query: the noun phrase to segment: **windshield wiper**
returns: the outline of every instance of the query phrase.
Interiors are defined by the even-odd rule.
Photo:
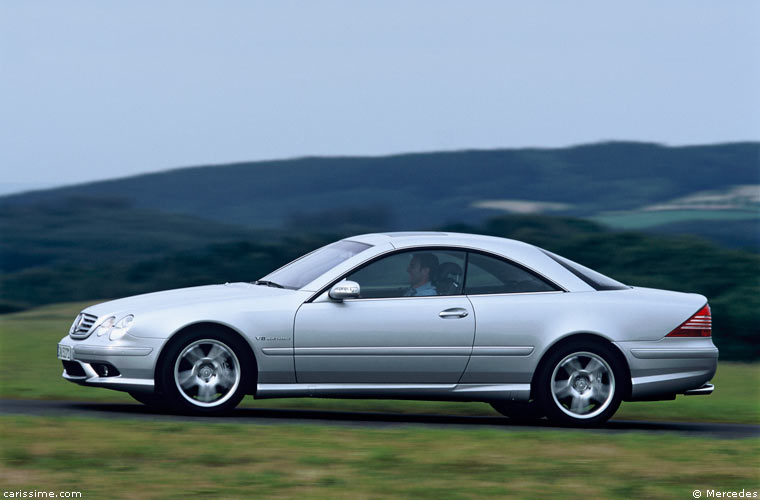
[[[256,285],[262,285],[277,288],[285,288],[285,287],[277,283],[271,281],[263,280],[258,280],[253,283]]]

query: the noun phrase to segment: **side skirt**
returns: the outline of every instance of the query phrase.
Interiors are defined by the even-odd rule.
[[[527,401],[530,396],[530,384],[369,384],[258,384],[256,393],[254,397],[258,399],[273,398],[302,397],[368,399],[407,399],[457,401],[481,401],[485,402],[510,400]]]

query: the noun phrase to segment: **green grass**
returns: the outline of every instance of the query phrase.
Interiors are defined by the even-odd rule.
[[[47,306],[28,311],[0,316],[0,397],[16,399],[68,399],[84,401],[134,402],[127,394],[109,390],[83,387],[64,381],[61,377],[62,368],[55,355],[56,344],[66,333],[74,316],[88,303],[71,303]],[[716,391],[712,396],[680,396],[674,401],[638,403],[624,403],[615,416],[616,419],[633,419],[749,423],[760,423],[760,365],[721,362],[714,380]],[[259,408],[310,409],[350,411],[369,411],[407,413],[426,413],[456,415],[496,415],[489,405],[482,403],[464,403],[384,400],[289,399],[257,400],[247,397],[242,405]]]
[[[759,217],[757,211],[745,210],[668,210],[666,211],[638,211],[611,213],[590,217],[590,220],[618,229],[632,230],[639,229],[645,229],[661,225],[684,221],[703,220],[736,220],[751,219]]]
[[[724,440],[640,433],[603,435],[587,432],[467,430],[434,430],[422,428],[358,429],[312,426],[269,426],[217,423],[207,424],[33,417],[0,417],[0,482],[4,491],[81,491],[83,498],[267,498],[351,499],[400,498],[458,499],[463,498],[692,498],[692,490],[756,490],[760,484],[760,439]]]

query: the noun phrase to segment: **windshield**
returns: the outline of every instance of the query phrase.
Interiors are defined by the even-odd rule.
[[[264,277],[261,281],[269,281],[290,289],[299,289],[332,268],[359,253],[371,247],[371,245],[347,240],[342,240],[320,248],[295,260]]]

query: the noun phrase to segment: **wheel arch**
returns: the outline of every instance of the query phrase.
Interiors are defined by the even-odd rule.
[[[258,374],[258,363],[253,349],[245,336],[238,330],[228,325],[216,322],[208,321],[203,321],[186,325],[180,328],[173,333],[164,344],[161,349],[154,368],[154,381],[156,385],[155,392],[162,392],[161,379],[158,375],[159,370],[165,361],[166,354],[171,346],[181,341],[188,334],[200,331],[214,331],[232,335],[238,339],[245,350],[244,354],[245,360],[240,360],[251,363],[254,380],[247,381],[246,394],[251,394],[255,393]]]
[[[564,347],[569,344],[577,342],[585,342],[605,345],[616,357],[615,362],[619,363],[626,375],[623,386],[623,400],[629,399],[632,391],[631,370],[624,353],[616,344],[601,334],[588,332],[579,332],[568,335],[557,340],[545,349],[533,373],[531,381],[531,398],[535,398],[538,375],[543,367],[548,357],[554,352]]]

